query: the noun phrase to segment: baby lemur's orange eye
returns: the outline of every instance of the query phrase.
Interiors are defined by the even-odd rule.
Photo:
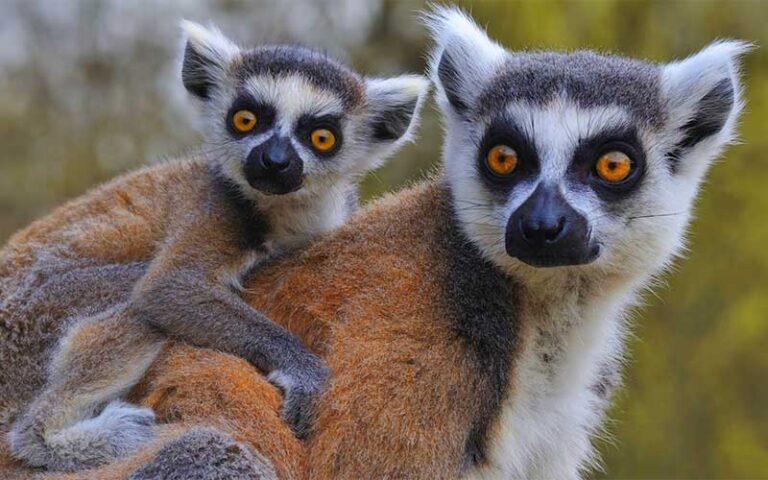
[[[494,174],[498,176],[506,176],[511,174],[516,169],[518,162],[518,156],[516,151],[507,145],[497,145],[489,150],[486,159],[486,164],[489,170]]]
[[[595,168],[598,175],[607,182],[616,183],[623,181],[628,177],[633,167],[631,159],[624,153],[620,151],[612,151],[601,156],[597,161]]]
[[[233,115],[232,120],[233,125],[236,130],[242,133],[247,133],[254,129],[257,123],[257,119],[256,115],[252,112],[248,110],[239,110]]]
[[[319,128],[312,131],[310,135],[310,139],[313,147],[320,152],[329,152],[336,144],[336,137],[331,130],[324,128]]]

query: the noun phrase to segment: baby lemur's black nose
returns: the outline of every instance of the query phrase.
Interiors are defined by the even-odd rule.
[[[535,191],[515,212],[509,219],[506,230],[505,246],[508,254],[536,267],[572,265],[587,263],[595,259],[599,251],[599,247],[595,245],[590,237],[590,230],[586,219],[569,205],[556,186],[539,185]]]
[[[275,135],[251,150],[244,165],[244,174],[250,185],[254,188],[268,194],[282,194],[294,192],[302,186],[303,180],[303,162],[293,147],[290,138]]]

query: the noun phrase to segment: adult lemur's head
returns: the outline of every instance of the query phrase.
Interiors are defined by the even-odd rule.
[[[737,60],[750,46],[736,41],[720,42],[683,61],[662,65],[590,52],[558,53],[511,53],[488,38],[483,30],[457,9],[439,9],[427,17],[436,45],[431,60],[431,76],[438,89],[438,101],[444,115],[446,138],[443,155],[445,173],[451,188],[456,211],[468,236],[497,264],[512,269],[539,267],[597,268],[603,271],[652,271],[662,266],[680,247],[693,199],[709,164],[732,138],[741,105]]]
[[[186,21],[181,24],[187,36],[181,75],[185,88],[197,99],[202,111],[201,126],[211,158],[221,167],[221,171],[248,194],[284,194],[301,195],[325,188],[343,178],[364,172],[377,166],[409,137],[428,87],[428,81],[421,76],[411,75],[385,79],[364,78],[321,52],[297,46],[268,46],[252,49],[241,49],[217,31]]]

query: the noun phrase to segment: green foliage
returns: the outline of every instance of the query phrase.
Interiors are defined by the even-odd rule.
[[[764,47],[746,57],[745,68],[747,105],[741,128],[743,144],[731,147],[713,169],[700,200],[689,243],[690,252],[634,316],[635,336],[630,342],[625,388],[618,396],[611,414],[608,439],[600,442],[607,478],[768,478],[768,193],[768,53]],[[151,38],[169,38],[159,29],[169,27],[153,23],[143,40],[116,59],[98,51],[73,67],[82,73],[82,82],[51,83],[33,49],[28,60],[0,73],[0,138],[0,240],[65,199],[78,195],[89,186],[158,156],[176,153],[196,140],[162,87],[145,79],[171,60],[175,43],[152,44]],[[761,2],[567,2],[531,1],[527,2],[482,2],[464,5],[502,44],[514,49],[596,49],[649,58],[661,62],[689,55],[716,38],[740,38],[768,46],[768,4]],[[371,3],[373,18],[366,38],[347,44],[352,64],[368,73],[383,74],[422,70],[426,40],[413,14],[423,3]],[[370,198],[409,182],[435,166],[440,152],[440,130],[435,110],[429,107],[419,142],[406,148],[397,159],[365,181],[364,196]],[[229,14],[236,24],[248,15],[269,15],[267,5],[211,1],[217,22]],[[77,89],[90,92],[74,109],[56,95]],[[35,30],[35,22],[25,17],[32,38],[41,49],[50,38]],[[99,12],[84,17],[83,28],[98,29]],[[242,35],[243,44],[255,40]]]

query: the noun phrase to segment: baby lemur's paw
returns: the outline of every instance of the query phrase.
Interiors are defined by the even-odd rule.
[[[276,370],[270,373],[268,380],[274,385],[281,389],[283,393],[283,399],[282,416],[294,432],[298,438],[303,439],[308,436],[314,419],[314,406],[317,398],[323,391],[329,375],[329,370],[320,360],[311,368],[304,368],[296,372],[283,370]]]
[[[78,469],[84,467],[92,467],[109,463],[115,459],[132,453],[155,436],[155,416],[151,409],[136,406],[120,401],[113,401],[107,405],[99,415],[91,419],[82,421],[52,437],[50,443],[60,442],[64,446],[66,441],[78,450],[72,450],[74,459],[79,461]]]
[[[57,471],[75,471],[99,466],[131,453],[153,437],[155,432],[154,414],[150,409],[138,407],[119,401],[115,401],[108,404],[100,414],[61,429],[46,429],[37,417],[25,418],[14,426],[8,437],[10,449],[14,456],[24,460],[31,465]]]
[[[106,439],[113,439],[114,443],[126,446],[128,450],[133,450],[153,437],[155,432],[155,414],[151,409],[134,405],[121,401],[113,401],[107,405],[99,415],[90,421],[94,422],[96,429],[102,431]]]

